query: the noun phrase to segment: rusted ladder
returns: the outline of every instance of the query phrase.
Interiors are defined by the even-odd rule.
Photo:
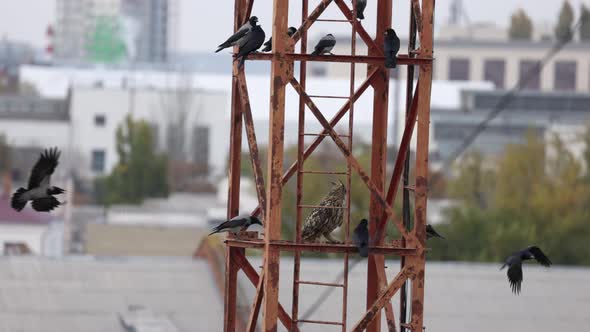
[[[342,331],[346,332],[348,283],[349,253],[344,253],[344,267],[342,283],[334,283],[300,280],[300,272],[301,254],[297,250],[294,256],[294,269],[292,307],[292,319],[296,328],[300,323],[330,325],[337,325],[342,327]],[[352,168],[348,160],[346,171],[312,170],[304,170],[304,164],[305,138],[309,136],[329,136],[329,134],[305,133],[305,114],[306,108],[304,100],[300,96],[299,106],[297,181],[297,205],[295,243],[301,243],[301,226],[304,209],[316,208],[318,206],[302,204],[303,192],[303,179],[305,174],[322,174],[336,176],[346,176],[345,186],[346,190],[346,198],[343,208],[345,212],[343,216],[344,240],[345,244],[350,244],[350,193]],[[302,319],[298,318],[299,290],[300,285],[341,288],[343,293],[342,302],[342,317],[340,321]],[[346,140],[348,149],[352,152],[353,135],[354,101],[353,96],[355,92],[355,63],[350,63],[350,83],[348,96],[326,95],[309,95],[310,98],[319,99],[338,99],[347,100],[350,104],[348,123],[348,134],[338,136]],[[305,89],[307,65],[305,61],[300,62],[300,83]],[[356,31],[355,24],[351,24],[352,28],[351,39],[351,55],[354,56],[356,51]],[[307,31],[302,31],[301,48],[301,54],[307,54]],[[306,20],[308,16],[308,0],[303,0],[302,21]],[[316,22],[338,22],[353,23],[349,20],[335,19],[317,19]],[[352,17],[357,17],[355,8]]]

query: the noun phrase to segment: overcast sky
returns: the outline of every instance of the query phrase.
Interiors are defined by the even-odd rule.
[[[211,51],[231,33],[233,18],[233,0],[179,0],[178,49],[185,51]],[[55,21],[55,0],[0,0],[0,36],[10,39],[26,41],[38,47],[45,47],[49,42],[45,35],[46,27]],[[520,7],[525,9],[535,22],[554,25],[562,0],[463,0],[469,19],[473,22],[485,21],[507,26],[511,13]],[[403,36],[407,35],[408,25],[409,0],[394,0],[393,27]],[[256,0],[253,13],[259,17],[261,25],[269,37],[271,32],[270,27],[272,16],[272,0]],[[318,22],[311,27],[311,39],[318,35],[326,33],[350,33],[349,27],[342,23],[334,23]],[[448,20],[450,0],[438,0],[437,5],[435,22],[438,27]],[[370,33],[374,31],[375,0],[368,0],[368,5],[365,15],[367,19],[362,23]],[[298,26],[300,21],[301,0],[290,0],[291,12],[290,25]],[[332,4],[323,17],[341,18],[337,8]],[[590,7],[590,0],[570,0],[577,14],[581,3]],[[320,0],[310,0],[310,8],[314,8]],[[204,2],[208,5],[203,7]]]

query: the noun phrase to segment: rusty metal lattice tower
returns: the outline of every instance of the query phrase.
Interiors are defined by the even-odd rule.
[[[406,280],[411,280],[410,322],[400,324],[402,329],[421,332],[423,328],[423,310],[425,267],[425,234],[428,181],[428,154],[430,99],[432,71],[434,0],[403,0],[410,2],[410,41],[407,55],[398,55],[398,65],[408,65],[406,121],[393,172],[385,192],[389,71],[385,66],[382,47],[384,31],[391,26],[392,0],[375,0],[378,14],[375,39],[371,37],[356,18],[355,7],[344,0],[321,0],[315,9],[309,13],[307,0],[302,0],[302,24],[291,38],[287,36],[289,0],[273,0],[272,53],[251,55],[247,59],[271,61],[271,87],[269,121],[269,146],[267,165],[267,185],[264,181],[250,107],[245,72],[233,64],[231,130],[228,205],[228,217],[237,216],[239,207],[240,163],[242,143],[242,127],[245,126],[259,205],[251,214],[263,216],[265,227],[265,240],[228,237],[226,254],[224,328],[226,332],[240,330],[255,331],[260,310],[264,312],[263,331],[276,331],[278,319],[290,331],[299,331],[298,322],[338,325],[346,332],[348,254],[356,251],[349,238],[350,214],[346,209],[344,226],[346,239],[344,244],[305,243],[301,241],[302,209],[313,207],[301,204],[303,177],[308,173],[346,175],[349,189],[351,173],[355,171],[371,192],[369,218],[370,216],[371,252],[368,259],[366,311],[350,330],[355,331],[380,331],[381,309],[385,311],[389,331],[397,330],[391,297],[402,288]],[[298,293],[301,283],[343,288],[342,322],[298,320]],[[349,63],[351,67],[349,96],[311,96],[306,91],[306,63],[311,61]],[[307,30],[315,21],[330,21],[349,22],[352,26],[351,55],[314,56],[307,54]],[[352,153],[353,137],[352,128],[354,104],[369,87],[374,89],[371,168],[369,172],[363,169]],[[306,251],[344,253],[344,284],[331,284],[299,280],[300,253]],[[283,172],[285,92],[288,84],[299,94],[298,159],[287,170]],[[413,185],[409,185],[405,177],[403,189],[407,203],[408,190],[414,191],[414,227],[410,229],[395,215],[392,208],[403,173],[407,173],[407,159],[410,143],[417,122],[417,146]],[[324,139],[330,137],[347,160],[347,172],[305,170],[303,164]],[[282,187],[297,173],[297,211],[296,238],[292,240],[281,239],[281,205]],[[278,300],[281,250],[295,252],[292,312],[288,314]],[[239,323],[237,315],[237,274],[240,269],[257,288],[247,324]],[[345,103],[331,120],[326,119],[314,102],[313,98],[341,98]],[[254,0],[235,0],[235,30],[250,17]],[[385,277],[385,254],[401,256],[403,262],[399,273],[388,283]],[[246,247],[264,250],[263,267],[259,274],[244,255]],[[324,128],[320,133],[306,133],[304,124],[305,116],[309,111]],[[339,8],[344,16],[344,20],[320,20],[320,16],[331,3]],[[400,239],[384,244],[386,222],[391,219],[401,235]],[[355,66],[359,63],[368,64],[367,78],[355,89]],[[337,134],[334,128],[348,112],[348,135]],[[357,35],[368,47],[368,56],[355,55]],[[299,80],[294,77],[294,62],[300,62]],[[419,69],[418,81],[414,89],[414,65]],[[313,137],[313,142],[305,148],[304,137]],[[298,42],[301,48],[299,53],[293,52]],[[349,190],[345,208],[350,206]],[[417,38],[421,47],[415,49]]]

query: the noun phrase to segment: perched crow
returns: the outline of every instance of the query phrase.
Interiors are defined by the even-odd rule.
[[[430,224],[427,224],[426,227],[426,235],[427,239],[434,238],[432,237],[437,237],[443,239],[445,239],[445,237],[444,237],[438,233],[436,231]]]
[[[362,219],[355,229],[353,233],[353,242],[358,248],[360,257],[367,257],[369,252],[369,247],[368,249],[369,242],[369,238],[368,223],[367,219]]]
[[[51,148],[44,151],[32,169],[29,179],[27,189],[23,188],[19,188],[13,195],[11,205],[15,210],[20,211],[24,208],[27,202],[31,199],[33,209],[37,211],[48,212],[65,203],[58,201],[53,195],[61,194],[65,192],[63,189],[56,187],[50,185],[50,178],[58,164],[60,153],[57,148]]]
[[[343,207],[346,194],[346,188],[342,182],[332,182],[333,186],[330,191],[319,204],[320,207],[315,208],[308,216],[302,231],[302,237],[304,241],[313,242],[322,235],[330,242],[337,243],[338,241],[331,237],[331,232],[342,225],[343,217]]]
[[[357,0],[356,5],[356,7],[357,19],[362,20],[365,18],[364,15],[364,11],[366,7],[367,3],[367,0]]]
[[[250,226],[254,224],[263,225],[257,217],[253,216],[237,216],[222,223],[214,228],[213,229],[209,236],[216,233],[227,232],[235,233],[246,230]]]
[[[530,246],[530,247],[514,253],[506,259],[500,270],[507,266],[508,266],[507,274],[512,290],[515,294],[519,294],[521,290],[521,285],[523,280],[522,263],[525,260],[535,259],[539,263],[548,268],[552,263],[546,255],[536,246]]]
[[[272,50],[272,36],[264,45],[265,47],[260,51],[264,52],[268,52]],[[290,37],[298,30],[294,27],[289,27],[288,30],[288,36]]]
[[[322,37],[315,47],[314,51],[310,54],[313,55],[332,54],[331,51],[335,45],[336,41],[335,37],[331,34],[327,34],[326,36]]]
[[[399,51],[400,47],[400,40],[393,29],[387,29],[385,33],[384,44],[385,67],[390,68],[396,68],[396,60],[397,62],[396,56]]]
[[[231,36],[224,42],[217,47],[219,48],[215,51],[216,53],[224,49],[229,47],[234,46],[239,43],[241,39],[247,35],[256,24],[258,22],[258,18],[255,16],[253,16],[243,25]]]
[[[237,54],[237,58],[239,59],[239,63],[238,67],[241,68],[246,60],[247,55],[259,49],[264,42],[265,34],[261,27],[259,25],[253,27],[249,33],[239,42],[239,50]]]

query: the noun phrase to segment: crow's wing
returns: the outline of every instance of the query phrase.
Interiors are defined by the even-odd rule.
[[[364,227],[357,227],[353,233],[353,243],[358,247],[359,253],[361,257],[367,257],[368,255],[368,242],[369,236],[368,229]]]
[[[241,43],[239,51],[237,55],[239,57],[244,56],[258,49],[264,43],[265,35],[263,30],[258,26],[250,32],[245,38],[244,43],[240,42]]]
[[[58,164],[60,153],[57,148],[53,148],[44,151],[34,166],[31,172],[29,179],[28,185],[28,189],[32,189],[38,187],[43,183],[45,184],[49,184],[50,178]]]
[[[236,217],[226,221],[215,227],[215,230],[219,231],[220,230],[229,229],[242,226],[246,223],[247,219],[242,217]]]
[[[61,204],[55,197],[51,196],[47,197],[33,200],[32,205],[33,209],[40,212],[48,212],[56,208]]]
[[[239,41],[242,37],[246,36],[250,31],[251,30],[251,26],[249,22],[248,22],[243,25],[231,36],[224,42],[217,47],[226,47],[235,45],[235,43]]]
[[[546,267],[548,267],[552,265],[552,263],[548,257],[541,251],[541,249],[536,246],[532,246],[526,249],[533,255],[533,256],[537,262]]]
[[[514,262],[508,269],[507,274],[513,293],[518,294],[519,294],[521,290],[521,286],[523,278],[522,265],[522,261],[519,260],[518,262]]]

